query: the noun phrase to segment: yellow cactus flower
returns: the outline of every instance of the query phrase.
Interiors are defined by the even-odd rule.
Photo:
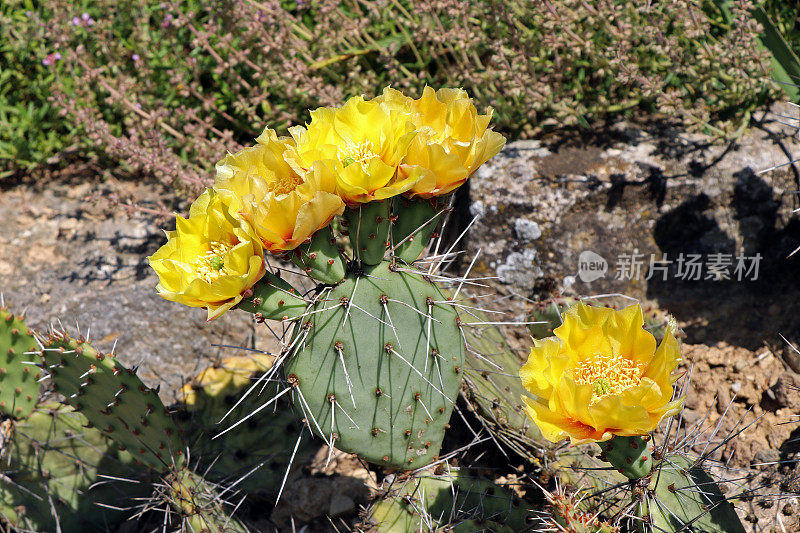
[[[181,391],[181,401],[186,405],[195,405],[198,401],[197,390],[202,389],[205,397],[217,397],[222,394],[233,393],[240,391],[250,384],[254,375],[258,372],[263,372],[270,369],[274,361],[274,356],[267,354],[255,354],[248,356],[240,356],[221,359],[220,365],[207,368],[202,371],[193,379],[192,383],[184,385]]]
[[[409,191],[408,195],[426,198],[448,194],[460,186],[486,161],[500,152],[505,143],[505,137],[487,128],[493,113],[491,107],[485,115],[480,115],[464,89],[443,88],[436,90],[426,86],[421,97],[414,100],[391,88],[386,88],[376,101],[385,103],[391,108],[410,113],[415,127],[418,131],[408,148],[401,171],[421,168],[428,179],[420,179]]]
[[[248,223],[231,215],[222,197],[209,188],[191,206],[189,219],[176,216],[176,230],[167,232],[168,242],[147,259],[160,278],[156,290],[163,298],[190,306],[207,308],[209,321],[217,318],[241,301],[243,294],[255,284],[264,274],[263,250],[259,240]]]
[[[374,100],[367,101],[358,96],[350,99],[340,108],[320,108],[311,112],[311,122],[305,127],[297,126],[289,129],[297,147],[295,156],[287,159],[298,169],[308,169],[316,161],[325,161],[336,174],[338,193],[349,206],[388,198],[407,191],[422,181],[433,183],[433,176],[427,177],[420,168],[404,168],[403,159],[417,132],[407,111],[392,108]]]
[[[336,177],[333,169],[324,161],[314,162],[306,169],[297,169],[285,161],[284,155],[295,150],[294,142],[289,138],[279,138],[273,130],[267,129],[258,139],[258,144],[227,156],[215,166],[217,173],[214,189],[228,201],[233,211],[238,212],[252,225],[264,248],[276,254],[291,250],[308,240],[314,233],[328,225],[334,216],[343,212],[345,204],[336,193]]]
[[[673,384],[677,377],[673,373],[680,360],[680,349],[671,327],[658,347],[652,334],[643,329],[644,321],[640,304],[632,305],[619,311],[601,307],[592,307],[579,302],[568,309],[563,316],[563,324],[554,330],[554,337],[536,340],[527,362],[520,370],[521,383],[537,398],[522,397],[527,405],[526,411],[540,429],[544,437],[553,442],[569,437],[573,444],[606,441],[616,435],[627,436],[644,435],[652,431],[664,417],[675,415],[682,409],[683,398],[672,401]]]

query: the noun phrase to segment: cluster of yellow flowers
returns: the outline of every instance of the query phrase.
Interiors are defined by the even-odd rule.
[[[425,199],[448,194],[464,183],[479,166],[500,151],[506,139],[488,128],[492,112],[480,115],[464,90],[426,88],[418,100],[390,88],[372,100],[354,96],[340,108],[321,108],[311,112],[310,124],[289,128],[290,137],[281,137],[268,128],[256,140],[256,144],[224,158],[216,166],[215,187],[204,192],[192,205],[188,219],[177,217],[176,230],[167,233],[168,242],[148,259],[159,277],[158,292],[165,299],[208,309],[208,320],[215,319],[237,304],[265,272],[263,253],[283,254],[310,240],[313,234],[329,225],[334,216],[342,214],[345,208],[400,195]]]

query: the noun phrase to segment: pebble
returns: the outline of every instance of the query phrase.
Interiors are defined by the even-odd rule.
[[[538,239],[543,234],[539,226],[536,222],[521,218],[514,219],[514,229],[518,238],[523,241],[532,241]]]
[[[719,414],[723,414],[728,407],[731,401],[731,397],[728,385],[722,384],[724,385],[720,385],[717,391],[717,396],[716,409]]]

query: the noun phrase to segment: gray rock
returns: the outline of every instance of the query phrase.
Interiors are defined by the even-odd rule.
[[[536,222],[521,218],[514,219],[514,228],[516,236],[523,242],[529,242],[538,239],[543,233]]]
[[[536,257],[536,250],[528,248],[520,252],[514,252],[508,255],[504,264],[497,267],[497,274],[501,282],[507,284],[512,285],[516,288],[521,288],[525,290],[529,290],[533,288],[535,281],[541,274],[541,269],[534,264]]]
[[[780,461],[780,452],[778,449],[767,448],[756,451],[750,464],[762,469],[777,468],[778,464],[772,464]]]
[[[562,277],[576,274],[580,252],[593,251],[610,263],[606,276],[588,283],[578,278],[573,289],[580,294],[617,292],[640,297],[647,295],[650,259],[676,261],[679,254],[702,253],[705,278],[708,254],[768,254],[773,258],[785,258],[800,242],[791,225],[794,196],[788,193],[798,188],[791,173],[784,169],[758,175],[759,171],[787,161],[787,154],[800,154],[800,142],[790,136],[795,131],[768,117],[735,142],[725,145],[698,134],[689,134],[664,127],[620,123],[587,143],[582,139],[558,138],[550,147],[541,142],[522,141],[509,143],[500,154],[485,164],[470,180],[471,213],[484,215],[473,227],[468,247],[473,254],[479,247],[493,261],[495,273],[523,295],[533,288],[529,275],[509,275],[518,265],[531,240],[537,239],[536,264],[551,287],[562,286]],[[637,277],[626,275],[621,266],[636,249],[641,259]],[[794,108],[778,103],[774,113],[796,116]],[[679,273],[673,261],[667,272],[671,280]]]

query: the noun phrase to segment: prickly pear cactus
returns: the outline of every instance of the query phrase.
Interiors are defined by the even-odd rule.
[[[120,450],[129,450],[138,461],[160,472],[183,464],[185,455],[183,440],[176,425],[170,417],[156,391],[145,386],[133,371],[121,365],[112,354],[103,354],[81,339],[75,339],[62,332],[55,332],[47,339],[42,354],[43,367],[48,371],[55,389],[65,397],[65,401],[86,416],[90,422],[116,443]]]
[[[568,492],[563,485],[557,484],[555,492],[545,491],[545,497],[548,503],[549,513],[542,521],[542,525],[545,531],[560,531],[566,533],[619,533],[619,528],[599,519],[596,513],[587,512],[583,505],[583,501],[574,493]]]
[[[398,467],[413,468],[429,464],[438,454],[460,384],[465,353],[458,314],[436,285],[416,274],[402,271],[383,261],[375,266],[366,265],[348,275],[342,283],[326,291],[311,308],[309,318],[299,330],[300,341],[283,368],[286,380],[301,396],[314,430],[341,450],[356,453],[370,462]]]
[[[640,532],[676,532],[683,531],[741,533],[745,530],[731,503],[725,498],[717,484],[704,469],[685,456],[676,454],[669,456],[661,462],[651,476],[649,484],[639,504],[637,526]]]
[[[264,353],[223,359],[218,365],[203,370],[182,389],[182,398],[176,414],[185,428],[192,455],[198,459],[198,469],[204,472],[205,477],[213,481],[237,480],[245,476],[236,486],[250,494],[264,494],[275,495],[279,490],[294,451],[291,476],[318,448],[307,435],[294,450],[292,444],[300,437],[301,425],[287,400],[227,432],[230,425],[241,420],[254,411],[264,402],[263,397],[255,394],[245,395],[250,386],[272,366],[274,358]],[[274,395],[276,386],[272,383],[266,385],[266,396]]]
[[[369,514],[369,520],[379,533],[403,533],[424,530],[436,531],[441,527],[453,527],[455,531],[490,531],[496,533],[526,531],[532,520],[532,505],[502,487],[487,480],[471,477],[455,469],[452,473],[438,476],[424,473],[397,483],[385,496],[373,506]],[[468,528],[477,525],[477,530]]]
[[[468,348],[462,390],[470,406],[498,440],[534,464],[539,464],[546,450],[539,429],[524,412],[521,397],[529,394],[524,388],[517,374],[521,362],[501,332],[494,326],[486,326],[480,329],[474,328],[465,328],[465,338]],[[472,309],[471,313],[479,320],[489,321],[481,312]]]
[[[225,509],[218,490],[200,475],[188,469],[184,468],[168,473],[164,480],[169,490],[167,496],[172,506],[180,512],[182,517],[182,530],[190,532],[203,533],[245,533],[248,529],[229,514]]]
[[[36,357],[30,354],[37,346],[33,333],[26,325],[22,318],[14,315],[4,308],[0,308],[0,415],[4,414],[14,417],[23,418],[32,412],[38,400],[40,385],[38,381],[40,375],[38,369],[35,365]]]
[[[56,531],[56,519],[62,531],[108,531],[126,519],[125,512],[113,509],[136,505],[135,499],[149,495],[150,487],[147,483],[141,483],[131,455],[118,450],[98,429],[89,427],[85,417],[70,407],[57,404],[41,405],[25,419],[18,422],[15,433],[9,444],[8,462],[0,462],[0,521],[20,530],[37,531]],[[112,481],[113,478],[130,479],[129,483]],[[110,477],[101,480],[100,473]]]

